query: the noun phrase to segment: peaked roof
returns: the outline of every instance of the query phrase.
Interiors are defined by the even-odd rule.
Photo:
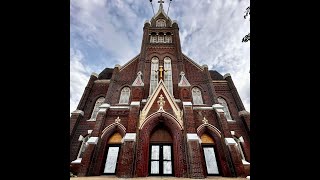
[[[182,114],[182,112],[179,107],[175,101],[174,97],[172,96],[166,87],[162,79],[161,79],[158,84],[157,86],[146,103],[140,114],[140,121],[139,125],[140,127],[146,122],[143,122],[147,119],[147,115],[151,116],[154,113],[158,112],[160,110],[150,113],[149,113],[154,102],[158,100],[158,97],[162,94],[165,98],[173,111],[173,115],[181,127],[183,127]],[[161,93],[160,95],[161,89],[163,93]]]
[[[163,8],[163,6],[164,5],[160,4],[158,11],[151,19],[151,21],[157,19],[159,15],[160,17],[161,13],[164,17],[168,19],[171,23],[172,25],[172,20],[170,18],[165,12]]]

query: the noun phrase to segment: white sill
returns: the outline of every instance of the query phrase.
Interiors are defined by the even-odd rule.
[[[78,158],[70,163],[74,164],[80,164],[82,159],[83,158]]]
[[[236,122],[236,121],[231,119],[227,119],[228,122]]]
[[[86,121],[96,121],[95,117],[94,119],[90,119]]]
[[[250,165],[250,163],[245,160],[242,160],[242,163],[245,165]]]

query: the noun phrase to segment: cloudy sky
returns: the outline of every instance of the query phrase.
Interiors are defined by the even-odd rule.
[[[139,53],[141,46],[144,22],[151,19],[153,12],[149,0],[71,0],[70,5],[70,112],[75,111],[81,98],[82,94],[91,74],[94,72],[98,74],[106,67],[112,68],[117,64],[123,65],[134,57]],[[183,53],[201,65],[207,64],[209,69],[216,70],[223,75],[229,72],[233,80],[247,111],[250,111],[250,42],[244,43],[241,42],[242,38],[250,32],[250,21],[244,18],[245,9],[249,6],[250,0],[173,0],[170,6],[169,15],[172,20],[177,20],[180,30],[180,38]],[[158,11],[159,5],[157,0],[152,1],[155,13]],[[164,0],[164,8],[167,13],[169,0]]]

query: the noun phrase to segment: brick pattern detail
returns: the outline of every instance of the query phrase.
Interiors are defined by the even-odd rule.
[[[201,148],[198,141],[189,141],[188,144],[189,161],[190,171],[190,177],[193,178],[204,178],[203,166],[201,156]]]
[[[121,153],[119,155],[118,167],[117,176],[123,178],[129,178],[133,177],[134,165],[135,146],[135,142],[133,141],[125,141],[122,145],[121,149]]]

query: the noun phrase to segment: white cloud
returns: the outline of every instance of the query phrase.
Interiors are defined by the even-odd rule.
[[[70,112],[76,110],[79,102],[90,77],[90,73],[91,71],[83,64],[84,58],[84,57],[80,51],[72,48],[70,50]]]
[[[180,30],[180,36],[182,49],[184,53],[201,65],[206,63],[210,69],[216,70],[222,74],[230,73],[247,111],[250,111],[250,42],[242,43],[241,41],[244,36],[250,32],[250,22],[243,18],[245,10],[250,3],[249,1],[225,0],[191,1],[176,0],[172,1],[169,13],[170,19],[177,20]],[[78,34],[82,39],[71,39],[71,41],[79,41],[79,44],[87,44],[94,48],[101,48],[111,57],[102,58],[109,63],[95,61],[95,65],[89,64],[94,60],[90,59],[84,59],[80,52],[75,49],[71,62],[75,59],[72,65],[78,66],[80,71],[76,71],[77,67],[72,67],[77,74],[79,83],[75,81],[70,85],[74,92],[80,92],[80,95],[75,95],[71,92],[74,100],[80,99],[84,88],[90,75],[91,71],[80,69],[107,64],[107,67],[113,67],[117,63],[123,65],[139,53],[142,41],[143,25],[145,20],[150,20],[153,15],[149,1],[115,0],[110,1],[102,0],[71,0],[71,34]],[[158,9],[158,5],[157,1],[153,1],[155,13]],[[164,8],[167,13],[168,1],[165,1]],[[81,49],[84,55],[91,54]],[[76,107],[78,102],[73,101],[74,105],[70,105]]]

